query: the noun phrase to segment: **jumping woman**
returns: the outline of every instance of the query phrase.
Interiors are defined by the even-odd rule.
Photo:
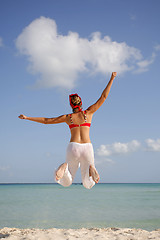
[[[24,115],[20,115],[19,118],[37,122],[45,124],[52,124],[65,123],[70,127],[71,137],[70,142],[67,148],[66,157],[66,162],[60,165],[55,174],[55,178],[56,182],[66,187],[70,186],[72,183],[78,168],[80,165],[83,186],[88,189],[91,189],[99,180],[99,175],[95,167],[94,160],[94,153],[89,134],[92,119],[93,115],[101,106],[105,101],[110,91],[113,81],[117,74],[116,72],[113,72],[111,76],[110,80],[108,84],[95,104],[94,104],[89,107],[84,111],[82,111],[82,100],[78,94],[73,94],[69,96],[70,105],[71,105],[73,112],[72,114],[63,115],[58,117],[52,118],[32,117],[28,117]]]

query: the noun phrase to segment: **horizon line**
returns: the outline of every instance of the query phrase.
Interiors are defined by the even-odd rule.
[[[160,184],[160,182],[99,182],[101,183],[97,183],[100,184]],[[9,184],[7,185],[12,184],[47,184],[60,185],[57,183],[53,183],[47,182],[49,183],[43,182],[7,182],[3,183],[4,182],[0,183],[0,185],[3,185],[7,184],[5,185]],[[81,183],[72,183],[72,185],[84,185]]]

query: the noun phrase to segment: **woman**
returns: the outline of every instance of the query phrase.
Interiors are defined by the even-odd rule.
[[[95,167],[94,162],[94,154],[92,145],[90,140],[89,133],[93,114],[99,109],[106,99],[109,93],[113,81],[117,74],[116,72],[113,72],[110,80],[108,84],[102,93],[100,97],[96,103],[92,105],[84,111],[82,111],[82,101],[78,94],[73,94],[69,96],[70,104],[74,113],[60,116],[55,118],[28,117],[24,115],[20,115],[19,118],[37,122],[45,124],[56,124],[64,122],[68,124],[71,132],[71,138],[67,150],[66,158],[66,162],[61,165],[60,166],[55,173],[55,180],[60,184],[66,187],[71,185],[75,176],[77,170],[80,164],[83,186],[89,189],[93,187],[99,180],[99,175]]]

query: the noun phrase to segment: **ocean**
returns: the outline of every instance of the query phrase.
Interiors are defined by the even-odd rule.
[[[160,184],[98,184],[90,190],[85,189],[81,184],[74,184],[67,188],[65,188],[57,184],[0,184],[0,228],[8,227],[23,228],[41,228],[45,229],[50,228],[71,228],[75,229],[80,228],[104,228],[111,227],[134,228],[141,228],[149,231],[160,228]]]

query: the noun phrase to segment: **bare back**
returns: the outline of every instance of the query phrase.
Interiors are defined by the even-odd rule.
[[[90,136],[89,137],[90,127],[86,126],[77,126],[79,127],[75,127],[71,129],[70,128],[71,133],[71,137],[70,142],[85,143],[91,143]],[[80,125],[84,123],[84,113],[82,112],[76,112],[78,113],[73,113],[72,116],[73,123],[77,125]],[[89,114],[86,110],[86,121],[87,123],[91,123],[93,114]],[[67,115],[67,119],[66,123],[69,125],[71,125],[71,120],[70,115]]]

